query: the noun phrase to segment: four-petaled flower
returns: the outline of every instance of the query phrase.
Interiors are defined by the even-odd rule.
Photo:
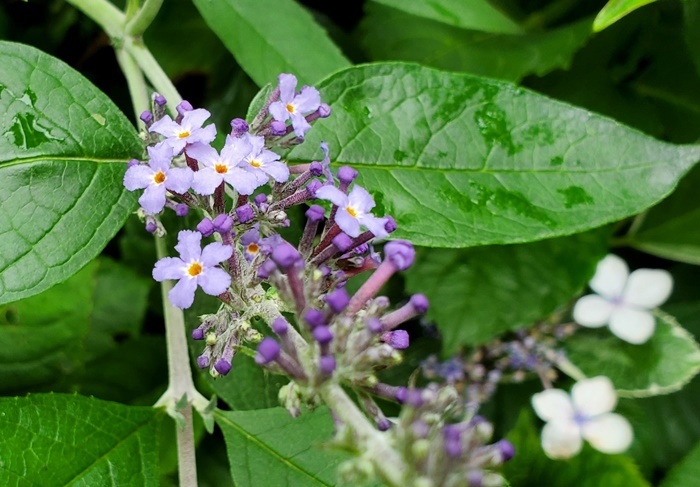
[[[255,175],[248,172],[240,166],[245,158],[251,151],[251,144],[245,138],[229,139],[220,154],[212,146],[201,144],[196,144],[187,149],[187,154],[199,162],[199,171],[195,172],[192,187],[195,192],[202,195],[208,195],[213,194],[216,188],[224,181],[231,185],[239,194],[248,195],[253,193],[255,189],[267,181],[259,181]]]
[[[638,269],[630,274],[626,262],[615,255],[608,255],[598,265],[594,276],[588,285],[597,293],[585,296],[578,300],[573,311],[573,320],[585,327],[596,328],[608,324],[611,332],[620,338],[632,344],[643,344],[653,335],[655,327],[655,319],[650,310],[660,305],[667,300],[672,290],[673,283],[671,275],[666,270]]]
[[[161,212],[166,202],[166,190],[182,193],[189,191],[193,178],[193,174],[190,168],[170,168],[173,155],[173,148],[162,143],[153,147],[148,147],[149,160],[147,165],[137,164],[130,167],[126,172],[123,182],[126,189],[133,191],[137,189],[145,189],[139,200],[140,205],[148,214],[156,214]]]
[[[617,397],[611,381],[607,377],[600,376],[581,380],[572,387],[571,396],[561,389],[548,389],[532,396],[532,405],[537,415],[546,422],[541,435],[542,446],[548,457],[555,459],[563,459],[572,457],[580,451],[584,439],[601,452],[611,454],[624,452],[632,442],[633,434],[629,422],[623,416],[610,412],[615,408]]]
[[[304,86],[299,94],[295,93],[297,83],[297,79],[294,75],[288,74],[280,74],[278,78],[280,91],[280,100],[272,103],[269,108],[269,112],[276,121],[283,122],[291,118],[292,126],[297,137],[303,137],[310,128],[310,125],[303,115],[313,112],[319,108],[321,101],[319,91],[312,87]]]
[[[256,177],[259,185],[266,184],[271,176],[277,183],[284,183],[289,179],[290,173],[288,166],[279,160],[280,156],[264,147],[265,141],[264,137],[252,135],[247,133],[243,137],[251,144],[251,149],[248,155],[244,157],[241,167]]]
[[[357,185],[355,185],[348,195],[329,184],[318,189],[315,194],[317,198],[328,200],[338,207],[335,217],[335,221],[340,229],[351,237],[357,237],[360,233],[360,225],[364,226],[373,233],[375,237],[380,238],[388,236],[385,226],[387,220],[386,216],[381,218],[373,216],[370,212],[375,205],[373,198],[365,189]]]
[[[166,115],[151,125],[148,131],[158,133],[166,137],[164,143],[171,146],[175,154],[179,154],[184,149],[186,145],[197,143],[208,144],[213,141],[216,136],[216,129],[214,123],[202,128],[202,124],[210,117],[210,112],[204,109],[196,109],[184,112],[180,123],[173,121],[171,117]]]
[[[196,289],[199,284],[205,293],[216,296],[225,292],[231,284],[231,276],[216,265],[232,256],[233,250],[231,246],[217,242],[211,243],[201,250],[201,241],[202,235],[198,232],[185,230],[178,233],[178,243],[175,247],[181,257],[167,257],[156,262],[152,275],[156,281],[162,281],[168,279],[176,279],[180,281],[169,291],[168,295],[172,304],[177,307],[183,309],[189,308],[193,302]]]

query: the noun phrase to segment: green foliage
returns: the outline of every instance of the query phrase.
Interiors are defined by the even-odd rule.
[[[504,246],[488,246],[462,250],[420,249],[416,263],[406,274],[406,288],[412,292],[421,292],[427,295],[431,304],[427,317],[436,323],[442,335],[446,355],[450,354],[465,346],[481,344],[506,331],[528,326],[565,304],[581,291],[592,275],[597,263],[606,253],[607,232],[599,231],[520,245]]]
[[[700,371],[700,350],[692,335],[682,328],[671,316],[658,312],[655,332],[648,342],[641,345],[629,344],[610,334],[607,329],[588,332],[584,330],[566,342],[568,358],[588,376],[605,375],[611,379],[620,395],[632,397],[641,397],[668,393],[678,390]]]
[[[151,408],[130,407],[75,395],[58,395],[50,394],[16,398],[0,398],[0,427],[4,433],[0,436],[0,474],[5,485],[80,486],[109,485],[131,485],[158,486],[158,455],[156,435],[163,412]]]
[[[521,413],[515,428],[506,436],[515,446],[516,456],[504,466],[504,475],[512,487],[548,486],[605,487],[649,487],[650,485],[640,474],[637,468],[629,458],[623,455],[608,455],[600,453],[586,444],[580,454],[568,460],[552,460],[546,457],[540,445],[539,431],[535,425],[532,413],[525,411]]]
[[[217,412],[215,419],[225,436],[233,480],[236,484],[251,487],[277,485],[330,486],[336,485],[336,468],[347,456],[339,452],[330,450],[324,443],[331,439],[333,422],[326,408],[306,413],[296,419],[292,418],[287,411],[280,408],[251,411]]]
[[[597,15],[592,28],[596,31],[600,31],[608,27],[633,11],[657,0],[609,0],[603,9]]]
[[[294,73],[302,84],[314,83],[333,72],[349,66],[349,62],[327,36],[324,31],[302,7],[292,0],[195,0],[195,4],[207,23],[222,41],[250,77],[260,86],[275,81],[279,73]],[[272,17],[269,12],[276,12]]]
[[[363,47],[373,61],[401,60],[420,63],[424,65],[451,71],[461,71],[473,74],[517,81],[530,74],[543,75],[558,68],[567,68],[574,54],[587,40],[590,34],[590,21],[586,20],[548,31],[523,34],[495,34],[446,25],[429,18],[417,17],[396,9],[370,3],[367,8],[367,16],[363,19],[362,30]],[[415,5],[409,2],[402,2],[406,5]]]
[[[471,29],[495,33],[519,33],[520,29],[515,22],[495,8],[486,0],[472,0],[468,2],[462,2],[458,0],[439,0],[435,1],[419,0],[411,2],[406,2],[399,0],[374,0],[375,2],[399,9],[417,16],[434,20],[449,25],[465,29]]]
[[[319,158],[318,144],[323,140],[330,143],[332,161],[361,169],[358,182],[375,195],[380,212],[390,213],[400,224],[395,237],[411,239],[416,244],[434,247],[464,247],[487,244],[524,242],[574,233],[627,217],[649,207],[668,194],[688,168],[700,158],[699,146],[676,146],[660,142],[606,118],[549,99],[504,82],[432,70],[416,65],[389,63],[350,68],[326,79],[320,86],[323,97],[334,107],[333,117],[320,121],[309,135],[305,144],[290,152],[291,161],[308,162]]]
[[[660,485],[660,487],[691,487],[695,486],[700,475],[700,442],[693,449],[668,475]]]
[[[4,113],[0,146],[0,189],[2,208],[0,215],[0,303],[6,303],[34,295],[68,278],[96,256],[116,233],[134,207],[135,199],[121,184],[127,159],[141,155],[142,147],[134,129],[107,97],[78,73],[60,61],[31,47],[0,41],[0,112]]]

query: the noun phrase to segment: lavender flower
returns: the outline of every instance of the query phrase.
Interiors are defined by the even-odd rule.
[[[241,194],[250,195],[261,184],[254,175],[239,167],[244,158],[248,155],[251,149],[250,143],[243,139],[231,139],[223,148],[220,155],[215,149],[210,146],[202,144],[197,144],[188,149],[188,155],[200,162],[200,170],[195,173],[192,186],[195,192],[202,195],[208,195],[213,194],[216,188],[225,181]]]
[[[208,144],[213,141],[216,135],[216,127],[212,124],[202,128],[202,124],[211,116],[209,111],[202,109],[197,109],[184,112],[181,123],[174,122],[171,117],[166,115],[156,122],[151,125],[148,132],[155,132],[167,137],[163,142],[173,148],[174,153],[179,153],[184,149],[186,145],[197,143]]]
[[[176,279],[180,281],[170,290],[168,295],[172,305],[182,309],[189,308],[193,303],[195,290],[199,284],[205,293],[216,296],[225,292],[231,284],[231,277],[216,265],[232,256],[233,247],[216,242],[209,244],[202,251],[201,246],[201,233],[185,230],[178,233],[178,243],[175,247],[181,257],[166,257],[157,262],[153,271],[153,278],[157,281],[162,281],[168,279]]]
[[[364,226],[373,233],[375,237],[380,238],[388,236],[388,234],[384,227],[387,221],[386,217],[381,218],[373,216],[370,211],[376,205],[371,195],[362,187],[355,185],[348,195],[333,186],[327,185],[318,189],[315,194],[316,198],[328,200],[338,207],[335,219],[338,226],[351,237],[356,237],[360,235],[360,227]]]
[[[192,171],[188,168],[171,168],[171,162],[173,155],[173,148],[161,143],[154,147],[148,147],[149,160],[148,165],[133,165],[128,168],[124,177],[124,185],[128,190],[145,189],[139,200],[140,205],[150,214],[156,214],[161,212],[166,202],[166,189],[179,193],[183,193],[189,190],[193,177]]]
[[[320,104],[320,94],[314,87],[304,86],[299,94],[295,93],[297,82],[296,76],[289,74],[282,74],[278,77],[280,92],[280,100],[271,104],[269,108],[270,113],[276,122],[285,122],[290,118],[296,137],[304,137],[305,133],[311,128],[304,116],[305,113],[309,113],[318,109]]]
[[[250,152],[245,158],[241,167],[256,177],[259,185],[267,184],[270,176],[280,184],[289,180],[290,172],[286,164],[279,160],[280,156],[264,147],[264,137],[245,134],[244,139],[247,139],[251,146]],[[228,136],[226,141],[234,137]]]

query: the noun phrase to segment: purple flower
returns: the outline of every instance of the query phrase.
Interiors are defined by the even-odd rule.
[[[249,154],[245,157],[241,167],[256,177],[259,185],[266,184],[271,176],[278,183],[286,182],[289,179],[290,173],[288,166],[279,160],[280,156],[264,147],[264,137],[252,135],[247,133],[242,137],[248,140],[252,148]],[[226,141],[234,137],[228,136]]]
[[[271,104],[269,108],[270,113],[275,121],[284,122],[290,118],[296,137],[303,137],[307,131],[311,128],[310,124],[305,120],[304,114],[317,110],[320,104],[320,94],[315,88],[306,86],[302,88],[299,94],[295,93],[297,82],[296,76],[289,74],[280,74],[278,78],[280,91],[280,100]]]
[[[168,257],[158,260],[153,271],[153,278],[157,281],[162,281],[168,279],[180,280],[170,291],[168,295],[172,304],[178,308],[185,309],[192,305],[196,288],[199,284],[205,293],[216,296],[225,292],[231,284],[231,277],[223,270],[217,267],[219,263],[228,259],[233,253],[232,247],[218,242],[212,243],[201,249],[201,233],[185,230],[178,233],[178,244],[174,247],[180,254],[180,258]]]
[[[148,165],[133,165],[128,168],[124,177],[124,185],[128,190],[145,189],[138,201],[147,213],[156,214],[162,211],[166,201],[166,189],[179,193],[188,192],[193,179],[193,174],[190,168],[171,168],[171,162],[173,155],[173,149],[162,143],[148,149],[149,158]]]
[[[216,127],[212,124],[202,128],[202,124],[211,116],[209,111],[202,109],[197,109],[184,112],[181,123],[174,122],[171,117],[166,115],[149,127],[149,131],[159,133],[167,138],[163,141],[172,148],[175,153],[181,152],[187,144],[199,143],[208,144],[213,141],[216,135]]]
[[[351,192],[347,195],[338,189],[330,185],[326,185],[316,190],[315,194],[316,198],[329,200],[339,208],[334,219],[339,227],[352,238],[359,236],[361,224],[369,230],[378,238],[389,236],[384,227],[387,220],[387,217],[380,218],[373,216],[370,212],[375,205],[374,201],[370,194],[362,187],[355,185]]]
[[[240,194],[249,195],[260,185],[255,176],[238,166],[252,149],[250,145],[245,139],[233,139],[225,145],[220,154],[209,145],[199,144],[194,145],[188,149],[187,154],[191,157],[196,159],[200,163],[199,170],[194,175],[192,187],[195,192],[202,195],[208,195],[213,194],[216,188],[224,181],[229,184]]]

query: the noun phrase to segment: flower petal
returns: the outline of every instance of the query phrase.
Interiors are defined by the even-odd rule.
[[[290,173],[289,169],[287,165],[281,162],[277,161],[270,161],[264,165],[262,169],[266,173],[279,183],[284,183],[289,179]]]
[[[165,191],[166,189],[163,184],[152,184],[145,188],[144,192],[138,200],[140,204],[147,213],[155,215],[162,211],[166,201]]]
[[[289,103],[294,99],[296,87],[298,82],[296,77],[293,74],[283,73],[278,76],[279,87],[280,91],[280,99],[282,103]]]
[[[325,185],[316,190],[315,197],[319,199],[329,200],[334,204],[339,207],[345,207],[348,203],[348,198],[343,192],[331,185]]]
[[[256,188],[266,183],[267,181],[267,177],[263,175],[260,179],[254,174],[237,167],[235,167],[230,169],[226,175],[222,178],[233,187],[239,194],[246,195],[250,195],[254,192]]]
[[[357,218],[351,216],[345,208],[346,207],[339,207],[335,217],[335,221],[340,229],[344,232],[350,237],[354,238],[360,235],[361,231],[360,224]]]
[[[212,167],[219,162],[220,157],[217,151],[209,145],[198,143],[187,146],[187,155],[191,158],[195,159],[202,165]]]
[[[196,194],[205,196],[213,194],[216,188],[220,185],[223,180],[223,176],[210,167],[206,166],[194,173],[192,183],[192,188]]]
[[[611,332],[619,338],[633,344],[641,344],[645,342],[654,334],[655,326],[655,319],[651,312],[644,310],[635,309],[623,306],[617,309],[612,313],[609,324]]]
[[[609,413],[614,409],[617,402],[617,396],[613,385],[609,378],[604,376],[598,376],[596,377],[579,380],[572,388],[571,393],[572,401],[575,409],[578,414],[586,418],[590,418],[605,413]]]
[[[178,233],[178,243],[174,248],[179,252],[183,262],[188,263],[194,260],[199,260],[201,253],[201,241],[202,235],[198,232],[187,230],[183,230]]]
[[[201,128],[203,124],[211,115],[209,111],[200,108],[200,109],[189,110],[184,113],[181,124],[180,124],[183,129],[190,132],[193,132],[193,129],[197,129]]]
[[[284,103],[279,101],[271,104],[269,108],[269,111],[274,120],[278,121],[283,122],[290,118],[289,113],[285,107]]]
[[[581,431],[577,424],[573,421],[561,420],[549,422],[543,427],[541,436],[542,446],[547,456],[553,459],[565,459],[575,456],[581,450],[582,444]]]
[[[297,112],[291,114],[292,123],[294,130],[296,136],[302,138],[303,138],[306,132],[310,131],[311,126],[307,121],[304,116]]]
[[[673,280],[670,273],[664,270],[638,269],[630,274],[623,296],[625,304],[631,305],[647,309],[651,309],[660,305],[666,301],[670,295],[673,287]]]
[[[213,242],[204,247],[202,251],[201,258],[200,260],[205,267],[212,267],[230,258],[233,252],[233,248],[229,245],[225,245],[219,242]]]
[[[362,217],[358,219],[360,224],[364,226],[373,233],[376,238],[384,238],[389,235],[385,228],[387,217],[376,217],[370,214],[367,214]]]
[[[612,454],[621,453],[627,450],[633,439],[633,432],[630,424],[627,419],[620,415],[615,413],[609,413],[600,416],[589,421],[582,426],[582,436],[596,449],[604,453]]]
[[[197,281],[204,292],[210,295],[217,296],[225,292],[229,287],[231,283],[231,276],[218,267],[208,268],[208,269],[197,277]]]
[[[155,266],[152,273],[154,280],[161,282],[167,279],[180,279],[185,276],[186,268],[186,264],[181,259],[173,257],[165,257],[156,262]]]
[[[320,94],[316,88],[308,86],[305,86],[295,98],[294,103],[298,112],[305,114],[312,112],[318,109],[321,102]]]
[[[238,165],[252,152],[252,146],[250,142],[247,138],[233,138],[230,143],[227,143],[221,151],[221,157],[224,162],[228,164],[229,167],[233,167]]]
[[[348,197],[349,204],[353,207],[358,209],[360,212],[365,213],[370,212],[374,208],[375,204],[374,200],[370,193],[361,186],[355,185],[349,194]]]
[[[597,328],[607,324],[614,309],[614,305],[603,297],[595,294],[591,294],[580,298],[576,303],[573,310],[573,318],[575,322],[583,326],[591,328]]]
[[[569,394],[560,389],[547,389],[542,392],[534,394],[531,400],[532,405],[538,417],[545,421],[560,420],[571,420],[574,416],[574,409]]]
[[[127,190],[132,191],[145,188],[153,182],[154,171],[149,166],[141,165],[134,165],[126,171],[123,182]]]
[[[197,286],[197,280],[189,277],[182,278],[169,292],[168,297],[173,305],[181,309],[185,309],[190,307],[194,300],[194,296]]]
[[[149,129],[149,132],[155,132],[160,134],[166,137],[176,137],[180,133],[181,129],[180,125],[173,121],[169,115],[164,115],[161,119],[153,123]]]
[[[625,261],[616,255],[610,254],[598,263],[595,274],[588,285],[597,293],[607,298],[612,299],[620,297],[623,292],[629,273],[628,267]]]
[[[185,193],[190,189],[193,178],[193,172],[188,166],[183,168],[173,168],[168,171],[164,184],[167,189],[179,193]]]

